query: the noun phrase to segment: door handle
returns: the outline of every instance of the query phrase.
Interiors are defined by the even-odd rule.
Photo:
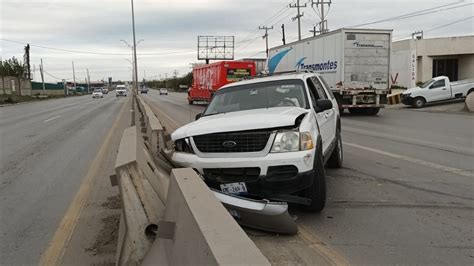
[[[444,90],[446,90],[446,88],[441,89]]]

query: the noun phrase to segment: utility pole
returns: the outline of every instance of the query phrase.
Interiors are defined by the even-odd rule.
[[[297,0],[297,3],[295,4],[290,4],[289,7],[292,8],[297,8],[297,15],[291,19],[294,20],[292,21],[298,20],[298,40],[301,40],[301,17],[305,16],[304,15],[304,11],[303,13],[300,13],[300,8],[308,6],[306,4],[306,2],[304,5],[300,5],[300,0]]]
[[[269,27],[265,26],[259,26],[259,30],[265,30],[265,34],[261,37],[266,40],[266,54],[268,58],[268,30],[272,30],[273,28],[273,26]]]
[[[316,26],[313,26],[313,30],[308,31],[313,33],[313,36],[316,36],[316,33],[319,31],[316,30]]]
[[[285,25],[283,24],[281,25],[282,31],[282,40],[284,46],[286,44],[285,33]]]
[[[90,79],[89,70],[87,67],[87,83],[88,95],[90,92]]]
[[[75,73],[74,62],[72,61],[73,78],[73,81],[74,91],[76,91],[76,80]]]
[[[45,94],[45,89],[44,76],[44,72],[43,74],[44,70],[43,61],[41,57],[41,60],[40,71],[41,77],[43,90],[43,94]]]
[[[165,87],[167,90],[167,74],[169,73],[165,73]]]
[[[318,23],[319,25],[319,32],[322,34],[326,33],[328,30],[327,21],[325,18],[325,5],[328,5],[328,9],[329,9],[332,2],[332,0],[315,0],[317,1],[312,0],[311,2],[311,6],[312,8],[315,4],[316,6],[316,8],[320,9],[320,22]]]
[[[412,35],[412,39],[423,39],[423,30],[418,30],[420,31],[413,32]]]
[[[138,76],[137,63],[136,46],[137,46],[135,33],[135,29],[134,12],[134,4],[133,0],[131,0],[132,15],[132,19],[133,37],[133,45],[134,63],[134,73],[136,78],[135,81],[134,85],[135,89],[135,93],[139,92],[138,91],[138,87],[137,80]]]

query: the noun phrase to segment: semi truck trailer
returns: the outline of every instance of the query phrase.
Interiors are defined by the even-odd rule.
[[[357,114],[376,115],[387,102],[387,96],[390,92],[389,77],[392,30],[364,29],[350,29],[345,28],[269,49],[267,64],[269,74],[294,71],[307,71],[319,73],[327,83],[337,100],[340,111],[347,109],[352,113]]]
[[[256,72],[256,67],[254,62],[250,61],[221,61],[210,64],[199,65],[193,68],[193,84],[188,90],[188,104],[199,103],[207,103],[210,101],[213,94],[224,85],[246,78],[250,76],[255,76]]]

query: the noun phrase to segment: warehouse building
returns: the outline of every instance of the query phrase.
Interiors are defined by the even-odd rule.
[[[453,81],[471,78],[474,78],[474,35],[470,36],[464,36],[428,39],[414,39],[398,41],[392,43],[391,69],[391,84],[397,86],[410,88],[415,87],[417,82],[427,81],[433,77],[444,75],[449,77]]]

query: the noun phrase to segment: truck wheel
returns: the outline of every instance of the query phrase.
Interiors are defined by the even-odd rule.
[[[358,115],[363,114],[364,110],[363,108],[348,108],[349,112],[350,113],[354,115]]]
[[[316,154],[314,161],[314,171],[315,171],[313,179],[313,183],[310,187],[303,191],[302,196],[311,199],[311,204],[303,207],[308,211],[315,212],[319,212],[324,209],[326,201],[326,193],[325,172],[322,154],[322,141],[318,138]]]
[[[367,108],[366,113],[368,115],[377,115],[380,110],[380,108]]]
[[[425,99],[421,97],[418,97],[413,100],[413,107],[417,108],[421,108],[425,106],[426,101]]]
[[[343,159],[343,154],[342,139],[341,135],[340,128],[337,128],[336,132],[336,136],[337,140],[336,141],[336,145],[330,157],[327,162],[328,167],[333,168],[340,168],[342,167]]]

